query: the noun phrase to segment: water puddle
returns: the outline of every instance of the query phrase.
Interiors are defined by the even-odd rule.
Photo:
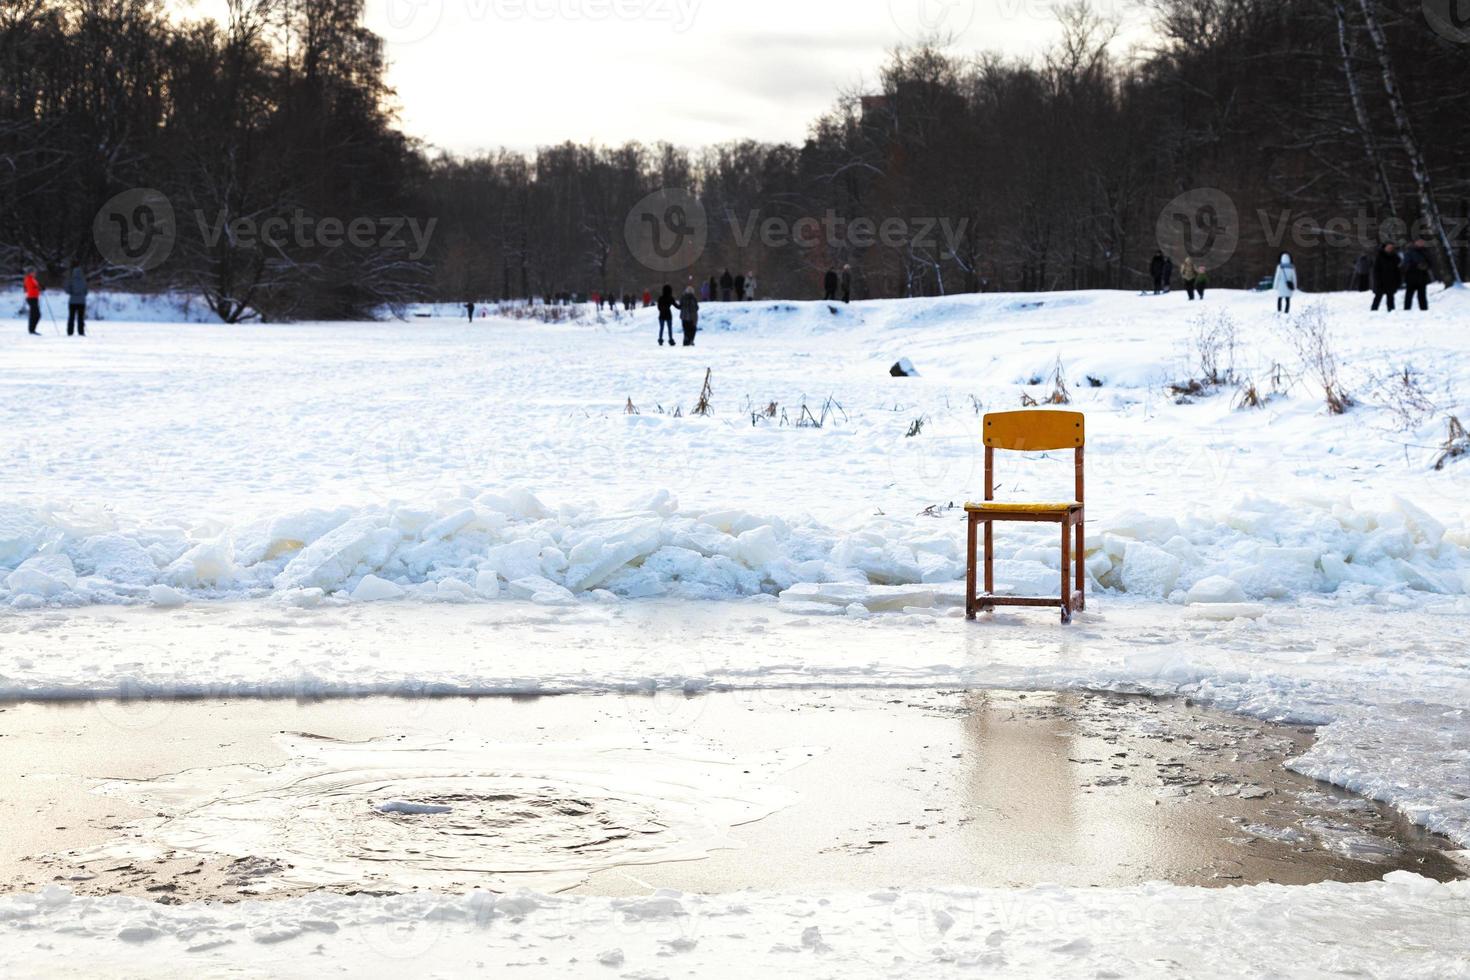
[[[1175,701],[1092,693],[1036,694],[960,691],[782,691],[697,695],[294,702],[211,701],[12,706],[0,712],[0,771],[14,773],[0,802],[0,890],[64,884],[84,894],[142,894],[164,902],[294,895],[315,890],[380,893],[479,888],[641,895],[654,891],[831,890],[958,885],[1120,885],[1153,880],[1210,886],[1371,880],[1402,868],[1443,880],[1460,876],[1448,842],[1412,827],[1392,810],[1289,772],[1284,763],[1310,746],[1311,731],[1242,719]]]

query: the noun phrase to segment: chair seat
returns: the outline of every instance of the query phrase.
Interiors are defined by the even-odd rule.
[[[1076,502],[1054,503],[1013,503],[992,501],[980,503],[967,503],[965,509],[967,513],[995,513],[999,512],[1041,514],[1063,514],[1082,509],[1082,504]]]

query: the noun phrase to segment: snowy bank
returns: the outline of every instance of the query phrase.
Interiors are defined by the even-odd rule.
[[[276,903],[192,904],[178,908],[130,898],[82,899],[55,885],[38,894],[0,898],[0,964],[16,980],[85,968],[91,976],[133,976],[143,955],[151,977],[210,977],[230,975],[318,976],[324,963],[343,971],[385,976],[397,965],[414,973],[514,972],[516,976],[553,978],[571,975],[654,976],[949,977],[990,970],[1035,977],[1292,975],[1345,972],[1420,978],[1465,976],[1470,883],[1440,884],[1404,871],[1374,883],[1201,889],[1157,884],[1125,889],[901,890],[815,895],[751,893],[705,897],[665,891],[639,899],[570,898],[535,894],[367,897],[319,895]]]
[[[453,603],[515,598],[555,605],[586,597],[716,599],[779,595],[792,611],[883,611],[954,605],[964,570],[963,522],[958,510],[937,518],[871,518],[847,528],[738,510],[684,509],[667,491],[611,512],[592,504],[549,505],[526,490],[439,498],[417,506],[382,505],[289,513],[231,528],[144,527],[104,512],[79,513],[15,506],[0,507],[0,601],[19,609],[99,603],[174,605],[189,598],[281,597],[289,602],[410,600]],[[1251,614],[1244,603],[1321,594],[1464,595],[1470,586],[1470,530],[1455,517],[1437,518],[1401,497],[1362,507],[1347,499],[1249,499],[1176,517],[1127,512],[1091,524],[1087,563],[1093,588]],[[1054,590],[1060,560],[1051,532],[1007,529],[998,536],[998,576],[1006,588],[1040,595]]]

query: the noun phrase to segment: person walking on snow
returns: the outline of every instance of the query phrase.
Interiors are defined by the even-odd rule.
[[[1291,255],[1287,253],[1282,253],[1274,278],[1274,287],[1277,298],[1277,310],[1279,314],[1290,314],[1292,298],[1298,288],[1298,277]]]
[[[85,275],[79,266],[74,266],[65,281],[64,286],[68,299],[67,335],[85,337],[85,323],[86,303],[89,291]]]
[[[746,273],[744,299],[748,302],[753,302],[756,298],[756,294],[757,282],[755,274],[753,271]]]
[[[681,308],[679,303],[675,298],[672,286],[666,283],[658,300],[659,336],[659,345],[664,346],[664,332],[667,327],[669,347],[675,346],[675,339],[673,323],[673,310]]]
[[[1166,257],[1163,272],[1163,287],[1166,294],[1172,292],[1172,280],[1175,269],[1174,263],[1171,258]]]
[[[1161,295],[1163,288],[1164,266],[1165,260],[1162,251],[1157,251],[1150,262],[1149,270],[1153,285],[1153,295]]]
[[[1412,311],[1415,299],[1417,296],[1420,311],[1428,311],[1427,289],[1432,277],[1432,269],[1424,240],[1418,238],[1411,247],[1405,250],[1403,257],[1403,279],[1405,287],[1404,311]]]
[[[1192,257],[1186,257],[1180,269],[1181,280],[1187,292],[1189,301],[1193,301],[1196,297],[1196,282],[1198,275],[1197,268]]]
[[[845,265],[841,277],[842,302],[845,304],[850,304],[852,295],[852,270],[850,265]]]
[[[837,296],[838,282],[839,282],[837,272],[833,269],[829,269],[825,275],[824,280],[824,286],[825,300],[829,302],[835,301]]]
[[[737,301],[743,301],[745,297],[746,278],[744,274],[737,274],[734,278],[734,291],[733,298]]]
[[[1378,311],[1384,300],[1387,300],[1387,311],[1392,312],[1396,309],[1396,294],[1402,283],[1402,271],[1400,261],[1395,244],[1391,242],[1382,245],[1373,265],[1372,284],[1374,295],[1372,311]]]
[[[28,268],[25,275],[23,284],[28,312],[28,334],[33,335],[39,335],[37,328],[41,319],[40,302],[42,290],[34,268]]]
[[[733,299],[733,293],[734,281],[728,269],[725,269],[720,279],[720,291],[721,301],[728,303]]]
[[[1371,280],[1374,260],[1372,256],[1365,252],[1358,257],[1354,264],[1352,278],[1352,288],[1359,292],[1367,292],[1371,287]]]
[[[681,320],[684,338],[682,346],[689,347],[694,346],[694,341],[698,326],[699,314],[699,302],[692,286],[687,286],[681,301],[678,305],[681,312]]]

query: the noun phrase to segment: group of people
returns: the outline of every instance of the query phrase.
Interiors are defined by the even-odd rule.
[[[1207,267],[1192,257],[1187,257],[1177,271],[1191,301],[1205,299],[1206,290],[1209,284]],[[1172,258],[1157,250],[1150,263],[1150,274],[1153,284],[1153,296],[1172,292],[1173,279],[1176,269]]]
[[[731,271],[726,269],[718,276],[712,275],[709,280],[701,283],[698,292],[698,299],[702,302],[750,302],[756,299],[757,280],[753,272],[732,275]]]
[[[78,266],[73,266],[63,279],[63,288],[68,300],[67,335],[85,337],[86,315],[86,304],[89,292],[89,287],[84,271]],[[35,336],[40,336],[39,326],[42,318],[42,300],[45,290],[40,281],[37,268],[28,268],[23,279],[23,287],[28,317],[28,334]]]
[[[852,295],[852,270],[851,265],[845,265],[840,275],[835,269],[828,269],[824,277],[824,286],[825,302],[836,302],[839,297],[839,288],[841,301],[845,304],[851,303]]]
[[[1424,239],[1417,239],[1407,248],[1401,250],[1393,242],[1382,244],[1375,255],[1361,255],[1354,267],[1354,288],[1360,292],[1372,291],[1374,296],[1372,310],[1377,311],[1386,303],[1387,312],[1395,311],[1397,291],[1404,288],[1404,311],[1412,311],[1416,300],[1420,311],[1428,311],[1428,287],[1434,276],[1433,267]]]

